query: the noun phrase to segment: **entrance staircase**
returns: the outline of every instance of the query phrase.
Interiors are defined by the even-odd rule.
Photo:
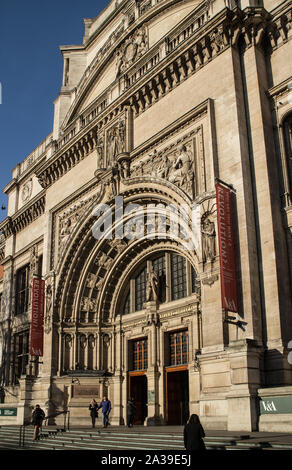
[[[0,450],[91,450],[96,451],[100,450],[157,451],[184,450],[183,439],[183,426],[153,427],[147,427],[139,426],[132,428],[121,427],[88,429],[74,428],[66,431],[59,428],[47,427],[43,428],[38,441],[33,441],[33,426],[25,426],[25,433],[20,441],[20,426],[0,426]],[[232,433],[216,431],[209,431],[205,439],[206,448],[210,450],[292,450],[292,434],[276,433]]]

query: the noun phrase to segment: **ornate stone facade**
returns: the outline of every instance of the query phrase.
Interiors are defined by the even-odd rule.
[[[257,429],[291,431],[291,414],[259,414],[260,397],[280,395],[292,400],[292,376],[288,344],[292,339],[291,300],[292,256],[291,166],[292,67],[287,58],[291,52],[291,2],[238,2],[186,0],[144,1],[125,0],[111,3],[97,19],[86,19],[83,45],[63,48],[64,64],[63,85],[56,103],[53,132],[23,164],[5,189],[14,208],[1,225],[0,255],[4,270],[0,319],[1,385],[5,385],[7,402],[19,408],[18,423],[26,420],[34,403],[50,403],[50,408],[61,413],[70,410],[72,423],[88,423],[88,390],[95,390],[97,400],[107,393],[112,402],[111,424],[125,424],[126,402],[130,393],[137,401],[137,422],[145,424],[183,424],[188,413],[198,413],[206,428],[246,431]],[[222,311],[219,239],[215,184],[220,181],[232,188],[238,303],[238,312]],[[42,361],[29,355],[32,277],[41,275],[45,281],[44,350]],[[184,214],[196,212],[196,226],[184,217],[177,232],[172,207],[183,208]]]

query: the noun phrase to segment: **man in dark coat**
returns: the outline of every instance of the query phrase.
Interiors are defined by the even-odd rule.
[[[98,409],[102,408],[102,419],[103,427],[105,428],[108,426],[109,422],[109,414],[111,410],[111,403],[106,396],[104,396],[102,401],[101,401],[99,406]]]
[[[205,450],[205,446],[203,438],[205,437],[205,433],[203,428],[200,422],[198,415],[193,414],[184,428],[184,446],[186,450],[190,451],[201,450]]]
[[[130,397],[127,403],[127,426],[129,427],[133,426],[133,423],[135,415],[136,407],[134,403],[134,399]]]
[[[39,430],[45,417],[45,413],[44,412],[40,407],[41,406],[37,404],[35,407],[35,409],[32,414],[32,423],[34,426],[34,431],[33,440],[37,440],[39,436]]]

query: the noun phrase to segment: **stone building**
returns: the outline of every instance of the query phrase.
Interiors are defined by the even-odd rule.
[[[189,413],[198,413],[207,429],[291,431],[292,377],[288,346],[292,336],[291,278],[292,228],[292,60],[292,1],[275,0],[112,0],[99,17],[86,19],[83,44],[60,47],[64,61],[63,84],[56,102],[51,134],[12,171],[12,179],[3,190],[9,197],[8,216],[1,224],[0,259],[4,269],[1,289],[1,384],[6,395],[0,407],[0,423],[27,421],[35,404],[39,403],[55,421],[63,420],[62,412],[70,411],[70,423],[89,424],[88,401],[108,395],[112,403],[111,425],[125,424],[127,397],[134,396],[137,405],[136,424],[182,424]],[[235,257],[238,307],[234,313],[222,308],[219,234],[215,184],[219,182],[232,189]],[[43,356],[31,356],[29,347],[32,310],[32,278],[41,276],[45,281],[44,346]],[[164,210],[170,207],[196,208],[199,223],[191,234],[200,241],[193,248],[185,246],[188,219],[176,234],[172,229],[171,215]]]

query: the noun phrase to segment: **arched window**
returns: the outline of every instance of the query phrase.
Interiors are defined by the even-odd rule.
[[[145,308],[147,285],[147,272],[152,270],[156,273],[158,280],[158,284],[157,299],[159,304],[178,300],[190,296],[198,291],[198,283],[196,271],[187,259],[179,254],[171,252],[164,252],[157,255],[153,255],[146,260],[140,268],[141,269],[128,280],[128,285],[124,296],[121,300],[121,309],[120,313],[123,315],[139,311]]]

